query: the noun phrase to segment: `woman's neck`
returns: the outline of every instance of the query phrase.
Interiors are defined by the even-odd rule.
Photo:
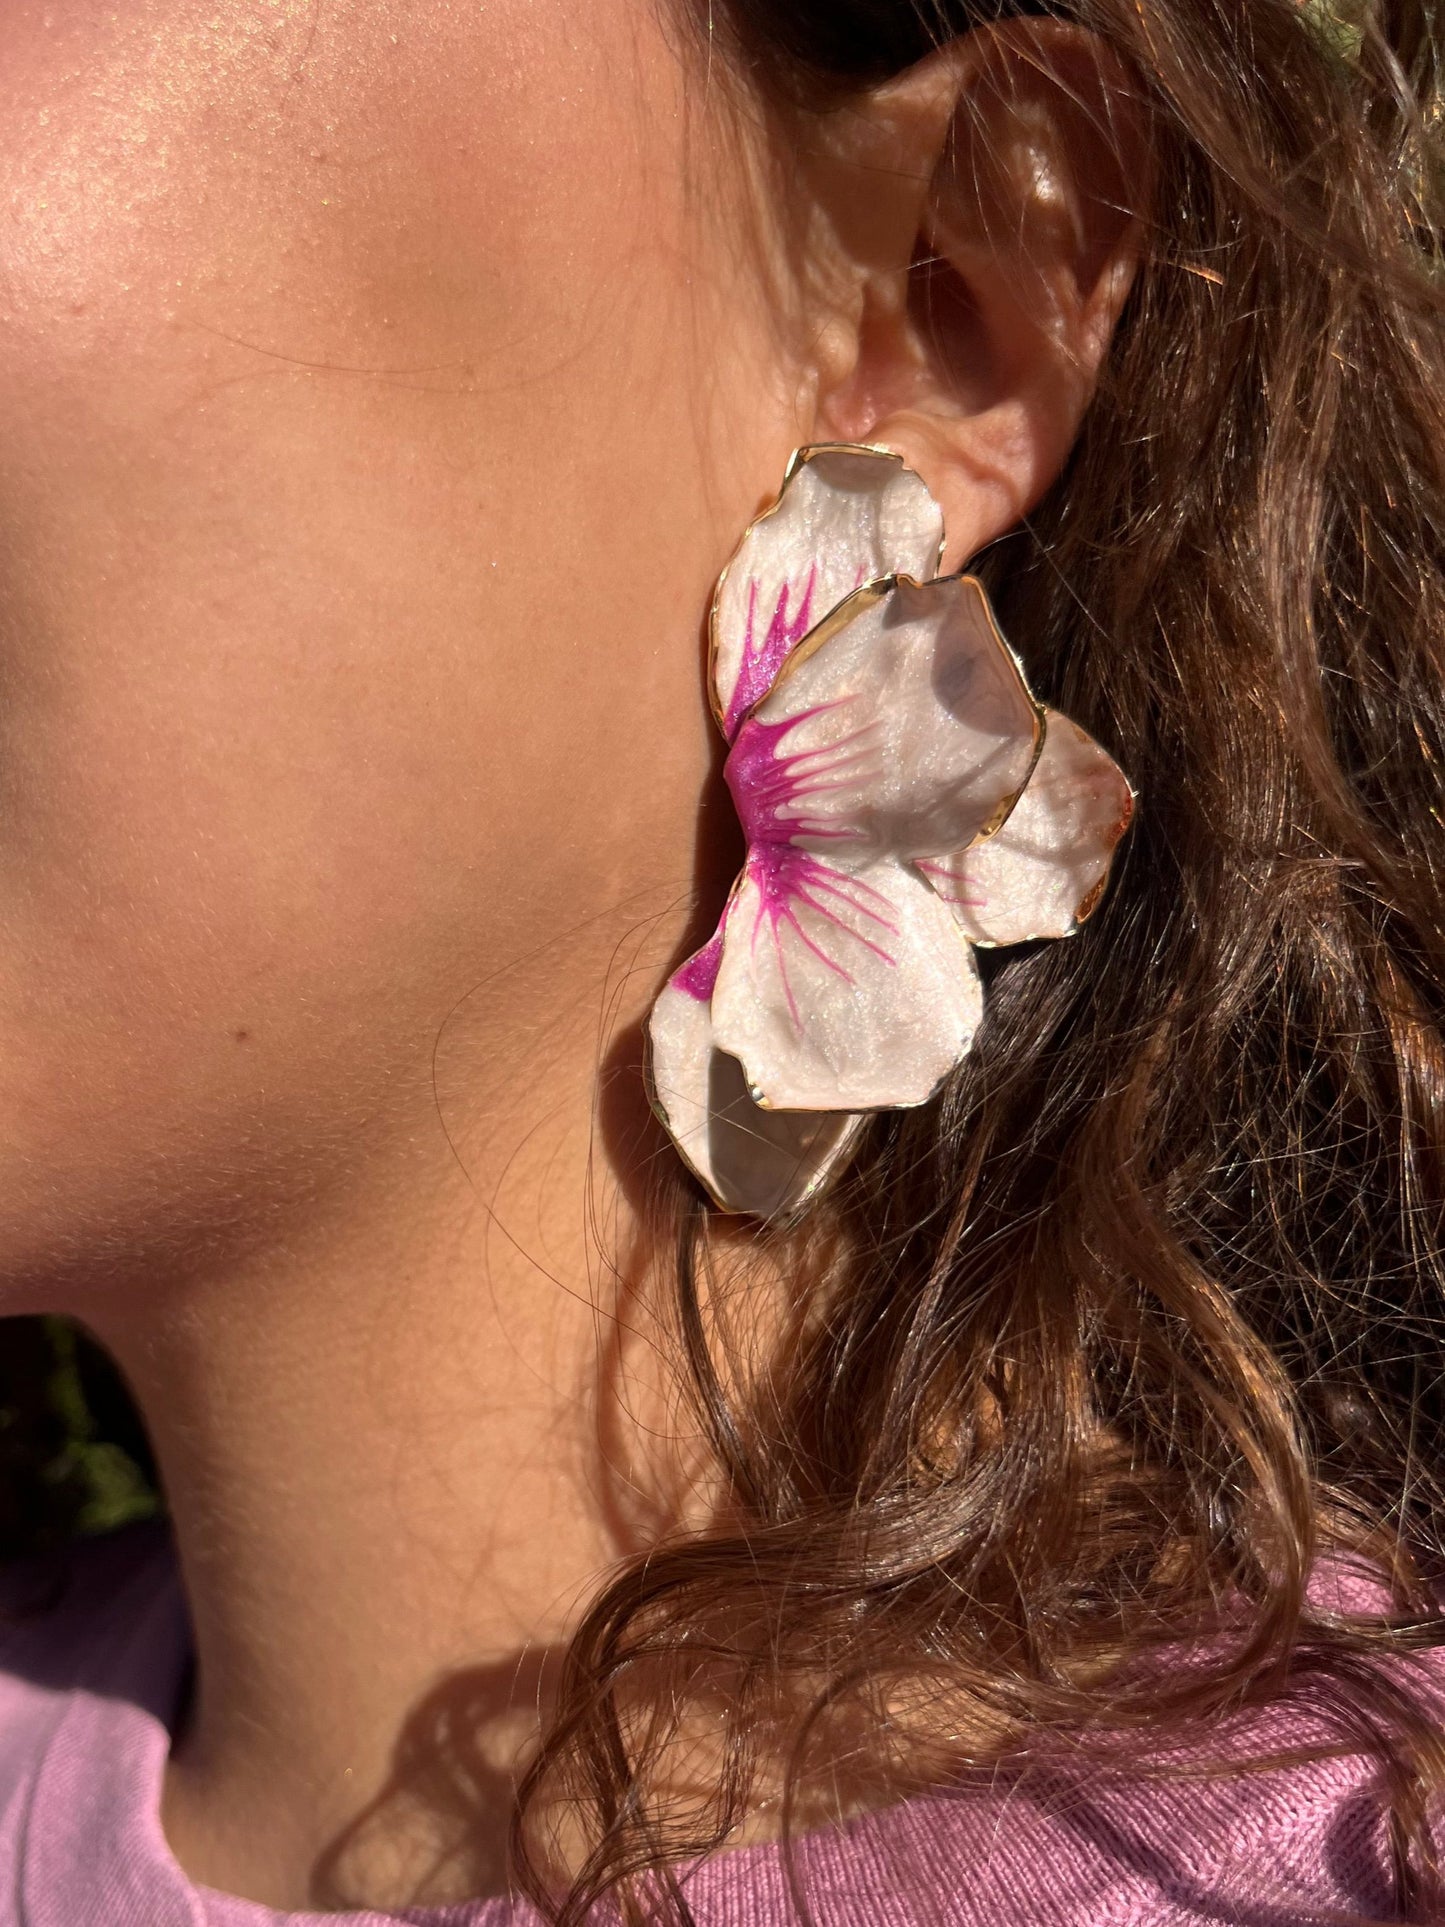
[[[603,964],[586,996],[557,977],[510,1052],[479,1013],[458,1065],[439,1057],[439,1107],[428,1093],[363,1182],[239,1264],[139,1302],[110,1303],[90,1320],[129,1376],[148,1419],[165,1481],[195,1628],[199,1683],[169,1769],[163,1817],[177,1857],[196,1880],[279,1907],[438,1901],[496,1886],[516,1751],[534,1733],[552,1656],[604,1571],[633,1548],[637,1496],[649,1484],[645,1441],[668,1431],[646,1293],[600,1258],[588,1205],[610,1214],[607,1250],[639,1246],[634,1210],[609,1168],[593,1111]],[[467,1077],[480,1054],[494,1071],[481,1103]],[[446,1102],[447,1081],[470,1088],[471,1104]]]

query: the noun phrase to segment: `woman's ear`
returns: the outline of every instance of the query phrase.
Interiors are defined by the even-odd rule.
[[[883,442],[917,468],[943,506],[949,535],[947,566],[957,567],[1023,517],[1057,477],[1072,446],[1133,279],[1153,174],[1146,115],[1123,69],[1094,35],[1063,23],[1031,17],[977,30],[833,116],[812,181],[828,219],[818,225],[836,256],[827,285],[840,297],[816,341],[816,439]]]

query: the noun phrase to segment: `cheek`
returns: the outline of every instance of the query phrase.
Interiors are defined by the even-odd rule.
[[[708,753],[696,670],[698,613],[729,533],[755,495],[774,421],[723,253],[703,318],[691,293],[678,73],[623,0],[579,11],[513,1],[467,14],[427,0],[327,6],[56,1],[0,14],[0,192],[14,212],[0,260],[0,1195],[0,1272],[90,1215],[118,1237],[169,1189],[178,1225],[205,1184],[237,1192],[357,1137],[391,1091],[416,1089],[438,1021],[467,983],[643,883],[690,881],[695,791]],[[708,466],[707,392],[738,395],[726,467]]]

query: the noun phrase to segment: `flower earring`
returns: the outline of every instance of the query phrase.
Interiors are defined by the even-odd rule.
[[[1132,788],[1109,756],[1073,722],[1036,702],[975,577],[936,574],[943,546],[942,512],[918,476],[891,450],[827,444],[795,452],[776,503],[749,527],[719,582],[711,614],[710,680],[713,710],[730,747],[724,773],[747,839],[747,857],[713,938],[670,977],[648,1023],[652,1102],[684,1160],[720,1208],[769,1219],[797,1211],[839,1169],[869,1112],[924,1103],[968,1052],[983,1010],[974,948],[1070,935],[1095,907],[1134,805]]]

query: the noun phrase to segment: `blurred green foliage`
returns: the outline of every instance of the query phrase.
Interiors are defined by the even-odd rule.
[[[53,1549],[78,1536],[100,1533],[160,1513],[161,1501],[153,1457],[130,1396],[109,1357],[71,1322],[53,1317],[0,1318],[0,1557]]]

